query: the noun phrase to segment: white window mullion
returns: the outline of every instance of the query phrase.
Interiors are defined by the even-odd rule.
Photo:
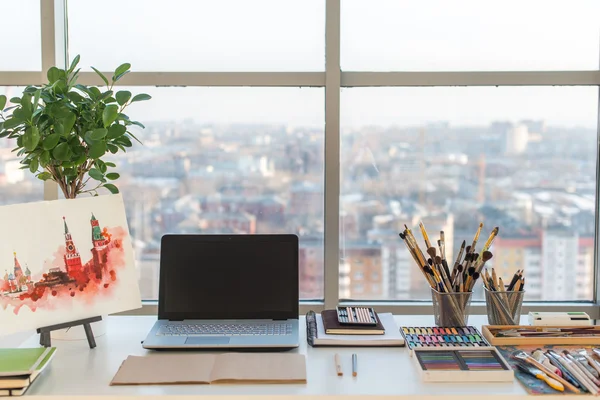
[[[248,86],[273,87],[325,87],[325,73],[321,72],[131,72],[123,77],[116,85],[121,86],[208,86],[212,87],[223,86],[233,87]],[[102,85],[102,81],[95,72],[81,72],[78,82],[88,85]],[[114,72],[102,72],[107,76],[112,76]]]
[[[40,0],[41,32],[42,70],[38,80],[27,84],[39,84],[46,81],[46,71],[53,66],[64,68],[67,62],[67,49],[66,40],[67,36],[66,21],[66,0]],[[43,182],[44,186],[44,200],[54,200],[58,199],[58,185],[53,181],[48,180]]]
[[[484,71],[462,72],[359,72],[350,71],[341,73],[341,87],[404,86],[527,86],[552,85],[600,85],[600,71]]]
[[[340,53],[340,0],[326,0],[326,59],[325,94],[325,168],[324,184],[325,218],[324,229],[325,233],[324,242],[324,296],[325,308],[334,308],[339,300],[339,205],[340,183],[340,86],[341,82]]]

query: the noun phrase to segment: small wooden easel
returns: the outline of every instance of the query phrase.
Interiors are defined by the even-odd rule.
[[[38,328],[36,332],[40,334],[40,345],[44,347],[51,347],[51,332],[57,330],[83,325],[85,331],[89,346],[92,349],[96,347],[96,343],[93,334],[92,329],[90,323],[97,322],[102,320],[102,316],[96,316],[98,317],[93,317],[70,322],[63,323],[40,328]]]

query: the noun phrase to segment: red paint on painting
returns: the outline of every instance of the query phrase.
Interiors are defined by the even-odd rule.
[[[65,221],[65,245],[60,245],[52,255],[51,261],[47,260],[44,264],[45,271],[29,283],[27,288],[22,287],[20,291],[12,290],[8,282],[0,279],[0,307],[6,310],[8,306],[12,306],[15,314],[25,305],[33,311],[40,309],[60,309],[67,306],[66,300],[74,297],[78,291],[78,301],[83,301],[88,304],[94,304],[100,295],[104,297],[110,297],[114,292],[116,285],[111,285],[110,282],[118,282],[118,272],[126,268],[125,255],[122,243],[128,236],[128,232],[120,226],[108,228],[104,227],[100,232],[99,221],[93,217],[91,223],[92,227],[93,247],[89,252],[83,249],[76,248],[77,238],[72,238]],[[84,258],[90,261],[84,262]]]

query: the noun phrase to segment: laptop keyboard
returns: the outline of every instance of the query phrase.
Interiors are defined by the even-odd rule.
[[[257,324],[222,324],[218,323],[214,324],[167,324],[160,326],[157,336],[274,336],[291,335],[292,331],[292,324],[283,322],[281,323]]]

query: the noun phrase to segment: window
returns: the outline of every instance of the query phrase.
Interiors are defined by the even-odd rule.
[[[412,300],[430,299],[430,294],[426,282],[398,236],[397,227],[406,223],[415,228],[422,219],[431,236],[438,237],[441,229],[447,236],[446,258],[452,259],[463,240],[471,241],[480,220],[486,223],[482,235],[486,237],[495,225],[500,227],[500,235],[492,250],[504,256],[503,266],[506,270],[529,269],[528,260],[517,252],[526,241],[540,247],[544,274],[562,279],[577,261],[565,257],[566,249],[577,250],[578,240],[593,240],[595,227],[577,221],[595,218],[598,87],[425,87],[407,88],[343,88],[341,95],[341,180],[340,207],[345,225],[340,240],[341,252],[350,247],[355,254],[348,262],[359,259],[385,276],[381,255],[381,251],[399,249],[408,255],[388,262],[387,269],[396,271],[409,270],[409,294],[393,283],[391,275],[370,298],[379,298],[386,293],[389,299]],[[574,283],[566,291],[555,287],[557,281],[541,277],[545,300],[574,300],[578,298]],[[593,259],[587,258],[589,265],[582,273],[593,274]],[[369,246],[357,246],[369,240]],[[531,295],[528,300],[541,300]],[[482,292],[475,297],[482,300]]]
[[[2,17],[2,28],[4,40],[2,42],[2,55],[0,58],[0,71],[39,71],[42,69],[41,60],[41,39],[40,12],[40,0],[23,0],[15,1],[3,0],[0,6],[0,14]]]
[[[0,93],[19,94],[24,85],[41,83],[49,66],[81,54],[81,83],[100,83],[91,66],[110,73],[121,63],[132,63],[132,72],[115,88],[152,94],[153,100],[132,106],[129,113],[148,127],[137,132],[144,143],[114,157],[122,177],[117,182],[123,194],[135,246],[143,299],[157,299],[159,240],[164,232],[292,232],[299,234],[301,299],[319,301],[301,305],[316,310],[345,301],[388,301],[390,307],[407,307],[396,302],[431,300],[430,291],[397,233],[405,223],[413,228],[422,219],[431,235],[444,229],[452,257],[463,239],[470,241],[480,220],[485,223],[484,236],[495,226],[501,227],[490,264],[506,274],[525,267],[528,290],[525,301],[580,301],[571,307],[600,317],[596,292],[596,207],[600,63],[600,2],[593,0],[478,1],[474,0],[208,0],[107,0],[101,3],[87,0],[0,0],[6,39],[0,59]],[[54,189],[21,169],[8,141],[0,138],[0,205],[53,197]],[[472,314],[485,313],[485,307],[475,302]],[[473,300],[484,299],[478,284]],[[554,311],[552,303],[541,307]]]
[[[35,201],[41,201],[43,198],[43,182],[34,177],[28,170],[21,169],[20,158],[11,150],[16,147],[14,139],[1,138],[0,141],[0,205],[14,204]],[[22,87],[4,87],[0,86],[0,95],[4,95],[9,99],[16,96],[20,96],[24,88]],[[8,103],[5,107],[9,107],[13,104]]]
[[[300,239],[301,298],[321,299],[323,274],[323,89],[295,88],[179,88],[120,87],[135,93],[146,92],[153,97],[152,101],[134,104],[128,110],[128,116],[144,122],[146,129],[138,129],[134,134],[144,143],[112,157],[122,177],[115,182],[123,194],[128,216],[128,224],[136,247],[135,252],[140,270],[140,285],[143,299],[155,301],[158,297],[158,259],[160,239],[164,233],[297,233]]]
[[[320,0],[222,0],[216,1],[172,0],[167,3],[161,0],[104,0],[101,7],[87,0],[69,0],[69,36],[70,54],[82,54],[83,65],[91,65],[102,70],[112,70],[126,59],[138,71],[324,71],[324,2]],[[110,21],[110,29],[90,29],[90,13],[96,21]]]
[[[594,0],[567,1],[563,0],[504,0],[500,1],[456,0],[451,1],[441,0],[342,0],[342,55],[341,62],[343,70],[356,71],[487,71],[516,70],[597,70],[599,66],[600,30],[600,3]]]

